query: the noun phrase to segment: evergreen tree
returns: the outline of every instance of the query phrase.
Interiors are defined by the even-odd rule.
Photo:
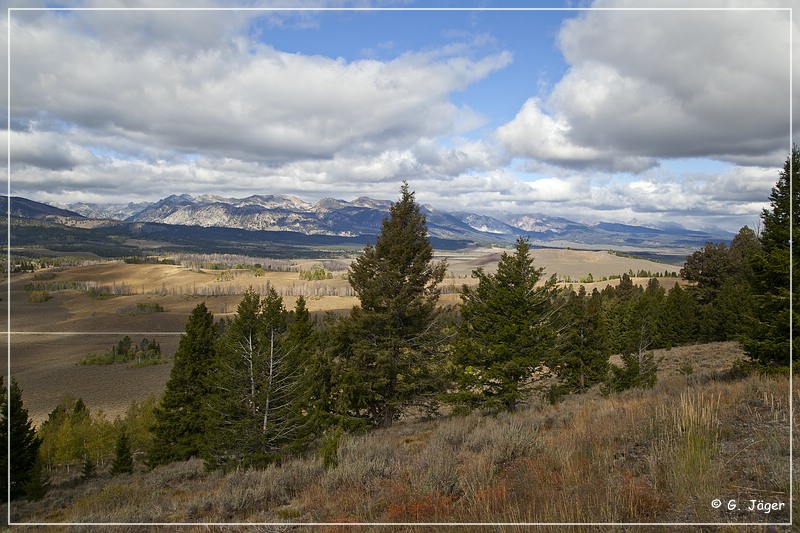
[[[115,446],[115,456],[112,462],[110,473],[115,476],[120,474],[131,473],[133,470],[133,459],[131,449],[130,441],[126,430],[123,429],[119,434]]]
[[[127,334],[118,343],[116,347],[116,353],[120,361],[128,361],[131,355],[133,347],[132,340]]]
[[[287,341],[296,355],[295,358],[301,361],[306,358],[309,352],[312,351],[315,344],[316,336],[314,325],[309,312],[306,306],[306,299],[302,296],[298,296],[295,307],[289,318],[289,323],[287,331]]]
[[[343,336],[339,334],[340,325],[344,322],[332,312],[328,312],[324,318],[323,325],[316,334],[314,349],[310,351],[306,369],[307,382],[309,386],[307,400],[308,408],[311,414],[313,430],[320,432],[331,426],[338,425],[337,410],[334,406],[337,399],[334,378],[334,361],[340,354],[344,354],[346,350],[343,340]]]
[[[751,283],[753,279],[753,259],[762,252],[762,247],[759,238],[753,230],[747,226],[743,226],[732,240],[729,249],[729,260],[732,265],[732,269],[738,281]]]
[[[660,284],[657,278],[651,278],[640,297],[636,307],[641,320],[637,321],[639,328],[639,338],[637,347],[641,346],[643,342],[641,338],[642,336],[646,337],[645,343],[652,348],[658,348],[664,346],[665,326],[662,319],[664,303],[666,295],[666,291]]]
[[[362,254],[350,267],[349,280],[361,303],[351,311],[348,324],[343,327],[341,341],[342,351],[337,354],[336,378],[338,390],[337,407],[347,415],[364,419],[377,426],[389,426],[407,406],[433,398],[438,384],[431,371],[437,352],[439,313],[435,307],[440,293],[438,286],[446,273],[446,262],[432,262],[433,250],[428,238],[426,220],[407,185],[403,183],[400,201],[393,204],[374,245],[367,246]]]
[[[602,291],[604,313],[607,318],[609,341],[612,353],[621,353],[625,351],[629,342],[630,330],[630,322],[627,318],[631,313],[629,309],[638,299],[641,294],[641,287],[633,284],[632,279],[624,273],[616,287],[609,285]]]
[[[89,413],[88,409],[82,399],[83,398],[78,398],[73,408],[72,416],[77,417],[88,417]]]
[[[554,276],[538,287],[544,268],[534,268],[528,241],[519,237],[513,255],[504,252],[499,261],[496,274],[486,274],[481,267],[472,273],[478,280],[478,286],[463,286],[461,312],[462,320],[458,340],[454,349],[453,359],[457,391],[449,396],[450,400],[466,409],[507,410],[513,411],[530,387],[534,371],[546,363],[554,344],[555,333],[552,323],[556,311],[554,304],[556,280]]]
[[[287,439],[289,448],[293,450],[302,450],[313,437],[313,432],[320,423],[314,404],[315,380],[318,376],[314,373],[312,360],[317,341],[315,325],[306,306],[306,299],[302,296],[297,298],[294,310],[289,314],[288,325],[282,344],[286,357],[284,374],[291,383],[287,383],[291,397],[287,407],[286,417],[293,423],[291,439]]]
[[[286,341],[288,315],[277,292],[271,288],[263,300],[252,288],[246,292],[234,318],[228,325],[219,343],[214,375],[214,391],[206,409],[208,420],[204,458],[209,468],[228,468],[239,465],[250,466],[262,466],[280,458],[282,453],[296,444],[304,424],[301,417],[302,383],[292,348]]]
[[[703,305],[713,304],[723,284],[733,273],[733,266],[729,258],[728,246],[724,243],[714,243],[708,242],[703,248],[688,256],[680,273],[683,278],[694,283],[692,289],[698,301]]]
[[[608,371],[608,362],[610,354],[606,324],[602,304],[602,295],[595,289],[591,296],[587,296],[584,286],[580,286],[578,293],[570,291],[563,313],[566,323],[558,338],[558,349],[550,366],[557,375],[560,383],[557,389],[561,392],[583,392],[591,386],[604,380]]]
[[[30,471],[29,477],[24,486],[25,498],[30,501],[38,501],[43,499],[48,490],[50,485],[50,481],[49,477],[45,471],[44,463],[40,455],[37,456]]]
[[[683,345],[698,339],[697,312],[695,301],[687,291],[682,288],[680,284],[676,283],[665,296],[662,319],[664,326],[664,338],[666,347],[678,346]]]
[[[619,392],[633,388],[651,388],[655,385],[657,378],[657,365],[653,357],[652,353],[646,352],[640,355],[633,352],[626,352],[621,355],[623,366],[619,367],[615,365],[610,365],[611,373],[601,390],[605,393],[612,392]]]
[[[29,418],[27,409],[23,406],[22,393],[17,382],[13,377],[7,395],[0,377],[0,387],[2,387],[4,399],[2,409],[2,418],[3,442],[8,442],[10,433],[10,457],[6,457],[7,446],[3,445],[3,455],[2,460],[5,467],[10,461],[10,493],[12,500],[24,496],[32,499],[39,495],[39,489],[46,489],[45,482],[41,476],[41,464],[38,460],[39,451],[42,441],[37,435]],[[7,417],[10,409],[10,418]]]
[[[746,352],[753,360],[765,365],[789,366],[791,341],[795,351],[800,347],[797,338],[797,333],[800,322],[797,315],[800,303],[797,291],[792,292],[790,284],[790,268],[794,279],[798,279],[800,251],[796,245],[791,249],[794,257],[790,257],[790,237],[800,235],[800,154],[800,150],[795,144],[770,195],[770,209],[764,209],[761,216],[763,228],[760,238],[762,253],[754,255],[752,260],[754,304],[753,317],[743,337],[743,345]],[[790,296],[793,300],[794,315],[790,317]],[[794,338],[790,340],[790,320],[793,327]]]
[[[605,390],[618,391],[633,387],[650,388],[656,383],[657,364],[651,350],[657,346],[662,345],[666,327],[662,321],[665,292],[656,278],[652,278],[644,291],[625,292],[626,299],[615,303],[612,318],[615,324],[616,347],[621,354],[623,367],[611,366],[611,373]]]
[[[615,299],[622,303],[628,302],[638,297],[641,292],[640,287],[633,284],[633,279],[626,273],[622,275],[618,284],[611,293]]]
[[[745,323],[751,312],[753,270],[752,259],[760,253],[760,245],[754,232],[745,225],[732,240],[730,248],[723,243],[707,243],[704,248],[690,255],[681,270],[681,274],[684,279],[693,282],[687,292],[697,301],[698,324],[694,340],[717,341],[734,339],[746,329]]]
[[[155,424],[151,429],[153,436],[152,446],[147,450],[147,463],[152,466],[199,456],[205,440],[206,425],[204,403],[208,401],[209,392],[211,385],[209,376],[215,355],[216,329],[214,323],[214,318],[203,302],[194,308],[187,323],[174,358],[174,364],[169,377],[163,397],[155,410]]]

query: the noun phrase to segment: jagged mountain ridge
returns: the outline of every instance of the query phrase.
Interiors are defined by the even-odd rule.
[[[378,234],[393,202],[362,197],[349,201],[327,198],[311,203],[289,195],[255,195],[244,198],[230,198],[214,195],[192,196],[184,194],[170,196],[150,204],[124,218],[128,222],[150,222],[186,226],[234,228],[257,231],[289,231],[312,235],[329,235],[347,237]],[[534,244],[562,246],[629,248],[699,248],[709,241],[728,241],[733,236],[724,232],[691,231],[672,223],[662,227],[602,222],[592,225],[572,221],[565,218],[539,214],[502,214],[491,216],[459,211],[447,212],[423,204],[420,209],[426,216],[430,235],[441,239],[468,240],[485,243],[510,243],[519,236],[528,236]],[[67,206],[82,214],[90,215],[82,205]],[[126,204],[128,209],[142,204]],[[106,205],[107,213],[115,210]]]

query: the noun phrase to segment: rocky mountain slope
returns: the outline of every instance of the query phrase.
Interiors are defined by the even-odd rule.
[[[309,235],[351,237],[379,234],[383,219],[388,215],[392,202],[361,197],[351,201],[329,198],[312,203],[289,195],[255,195],[244,198],[230,198],[213,195],[192,196],[183,194],[170,196],[153,203],[109,205],[75,204],[62,206],[84,217],[121,220],[132,223],[149,223],[214,228],[231,228],[253,231],[286,231]],[[729,241],[733,235],[722,231],[692,231],[673,223],[662,227],[604,222],[590,225],[563,218],[534,213],[528,214],[499,214],[495,216],[458,211],[448,212],[424,204],[421,209],[426,216],[430,235],[438,239],[463,240],[486,244],[510,244],[519,236],[527,236],[534,245],[578,248],[631,250],[654,249],[690,250],[699,248],[709,241]]]

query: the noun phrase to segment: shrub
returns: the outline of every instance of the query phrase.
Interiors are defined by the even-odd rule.
[[[162,358],[161,349],[160,345],[155,339],[149,340],[145,338],[137,344],[133,343],[129,336],[126,336],[110,349],[101,354],[90,354],[80,360],[80,365],[108,365],[118,363],[129,363],[129,367],[135,368],[167,363],[166,359]]]
[[[333,277],[332,273],[326,271],[324,268],[320,267],[308,270],[304,270],[299,273],[300,280],[313,281],[317,281],[321,280],[332,279]]]
[[[90,365],[96,365],[101,366],[115,364],[115,358],[114,354],[110,353],[104,353],[102,354],[89,354],[80,360],[79,364],[83,366]]]
[[[433,494],[449,496],[457,494],[460,490],[458,475],[458,463],[456,449],[437,433],[427,446],[417,457],[412,467],[411,478],[412,487],[420,494],[429,495]]]
[[[540,429],[534,421],[527,417],[505,415],[494,420],[494,424],[490,427],[491,449],[491,456],[493,464],[500,466],[506,466],[518,459],[531,454],[542,447],[542,440],[539,433]]]
[[[326,470],[332,467],[336,467],[338,463],[337,454],[340,440],[343,434],[342,428],[338,427],[331,432],[325,434],[322,438],[319,454],[323,461],[323,465]]]
[[[133,305],[121,307],[117,309],[117,314],[145,314],[166,312],[166,310],[160,303],[137,303]]]
[[[28,297],[29,302],[34,303],[42,303],[52,298],[46,290],[33,290],[29,292]]]
[[[330,491],[345,486],[366,487],[381,479],[391,479],[397,476],[403,456],[396,446],[391,442],[387,442],[373,434],[362,436],[346,436],[341,439],[336,455],[337,466],[329,470],[323,480],[326,489]]]

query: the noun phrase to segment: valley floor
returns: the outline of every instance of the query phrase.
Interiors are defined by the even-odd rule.
[[[141,402],[162,393],[171,369],[171,363],[132,369],[124,365],[82,366],[78,363],[89,354],[103,353],[127,334],[137,342],[144,337],[158,341],[168,360],[174,352],[191,311],[203,301],[216,318],[233,316],[244,292],[251,287],[263,294],[272,286],[283,297],[285,306],[292,309],[299,295],[306,297],[309,310],[321,319],[326,312],[345,313],[359,303],[345,277],[351,258],[342,258],[321,263],[310,260],[283,261],[273,266],[282,269],[262,272],[246,268],[213,269],[165,264],[133,264],[105,261],[82,265],[47,268],[13,275],[9,287],[10,306],[0,304],[0,323],[11,323],[11,367],[23,391],[26,405],[35,424],[39,425],[66,394],[81,398],[93,410],[101,410],[110,418],[123,415],[133,401]],[[548,249],[535,251],[537,264],[544,266],[547,273],[577,280],[591,273],[598,282],[584,284],[589,292],[596,287],[599,291],[618,280],[599,281],[603,277],[627,272],[677,270],[678,267],[602,252]],[[448,260],[448,274],[442,284],[441,306],[457,305],[461,302],[459,288],[478,281],[469,274],[478,267],[495,270],[501,251],[489,249],[443,252],[436,260]],[[323,265],[330,271],[331,278],[307,281],[299,274]],[[667,289],[679,281],[676,277],[660,278]],[[8,375],[7,358],[0,358],[3,375]],[[30,297],[34,289],[47,295],[41,300]],[[2,350],[7,353],[9,337],[3,335]],[[649,278],[639,277],[633,282],[645,286]],[[159,312],[136,312],[137,309],[154,310]],[[218,256],[201,256],[211,261]]]

